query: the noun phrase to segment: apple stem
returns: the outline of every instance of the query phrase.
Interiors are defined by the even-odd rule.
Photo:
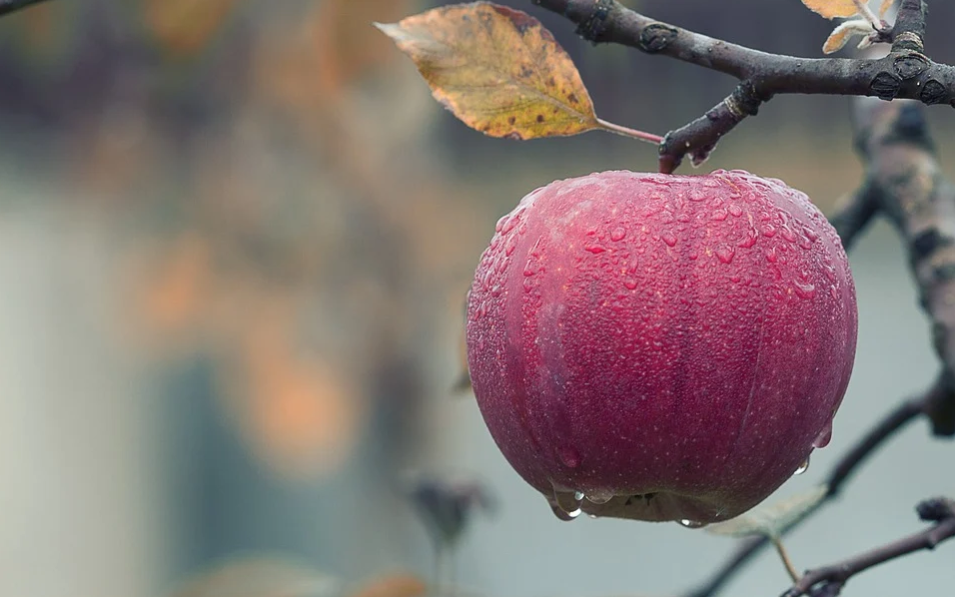
[[[778,535],[773,535],[770,538],[786,569],[794,583],[798,583],[801,577],[789,556],[780,536]]]
[[[636,139],[658,145],[665,139],[661,136],[633,129],[619,125],[597,118],[597,122],[602,129],[616,134]]]

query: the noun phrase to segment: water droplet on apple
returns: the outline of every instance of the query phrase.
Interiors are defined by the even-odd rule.
[[[801,475],[807,471],[810,465],[810,458],[811,457],[807,456],[804,462],[794,471],[793,475]]]
[[[517,244],[517,236],[510,236],[507,241],[505,245],[505,252],[506,256],[511,256],[514,252],[516,248]]]
[[[563,446],[557,449],[559,460],[566,466],[570,468],[575,468],[580,465],[581,459],[579,452],[573,446]]]
[[[624,280],[624,285],[627,289],[632,290],[636,289],[638,284],[637,285],[637,281],[631,278],[628,278]]]
[[[744,248],[750,248],[756,244],[758,238],[758,234],[755,229],[750,229],[747,234],[746,238],[743,239],[738,245],[739,247]]]
[[[587,493],[586,498],[591,503],[600,505],[609,502],[614,496],[614,492],[603,490],[594,490]]]
[[[617,227],[612,230],[610,237],[612,241],[616,242],[622,240],[626,235],[626,230],[622,227]]]
[[[675,246],[677,243],[677,238],[671,233],[667,232],[661,236],[661,240],[666,244],[671,247]]]
[[[766,259],[771,263],[777,263],[777,255],[774,247],[766,250]]]
[[[572,513],[565,512],[558,504],[549,501],[552,511],[557,518],[563,521],[571,521],[575,519],[580,515],[581,511],[579,510]]]
[[[795,242],[797,239],[797,237],[790,227],[784,225],[781,230],[781,236],[789,242]]]
[[[689,519],[680,519],[679,524],[687,528],[696,529],[706,526],[706,523]]]
[[[729,247],[722,247],[716,250],[716,254],[718,258],[722,263],[727,264],[731,263],[733,259],[735,254],[735,250]]]
[[[793,283],[795,293],[801,298],[806,299],[812,298],[815,294],[816,290],[814,285],[810,283],[805,283],[798,281],[794,281],[794,285]]]
[[[583,500],[583,494],[580,492],[572,492],[555,489],[552,498],[548,500],[556,516],[562,520],[567,521],[575,519],[582,513],[580,506]]]
[[[763,235],[769,238],[774,237],[777,231],[775,227],[771,224],[766,224],[761,231]]]
[[[826,426],[813,442],[813,448],[823,448],[827,446],[830,442],[832,437],[832,425],[830,421]]]
[[[726,220],[728,216],[728,212],[724,209],[721,208],[714,211],[711,217],[712,220],[717,221],[722,221]]]
[[[742,214],[742,208],[737,205],[738,204],[732,203],[728,209],[730,214],[735,217],[740,217]]]
[[[587,251],[593,254],[599,254],[604,252],[607,250],[603,247],[598,245],[590,245],[583,248]]]

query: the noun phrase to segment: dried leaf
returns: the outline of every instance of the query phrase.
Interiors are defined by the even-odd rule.
[[[379,29],[392,38],[401,50],[410,56],[430,86],[434,97],[466,124],[491,136],[522,139],[572,135],[602,127],[595,115],[591,99],[571,59],[539,21],[523,12],[484,2],[437,8],[405,19],[395,24],[375,24]]]
[[[828,19],[852,17],[860,13],[856,3],[852,0],[802,0],[803,4],[813,11]]]
[[[843,22],[835,28],[826,41],[823,47],[824,54],[831,54],[841,49],[846,45],[850,38],[856,35],[868,36],[872,31],[872,25],[867,21],[863,19],[854,19]]]
[[[883,0],[880,7],[879,12],[879,17],[883,18],[891,7],[895,2],[895,0]]]
[[[752,535],[764,535],[770,537],[777,536],[811,511],[824,499],[828,492],[828,486],[823,484],[809,491],[779,502],[771,506],[747,513],[733,519],[724,522],[709,525],[705,530],[713,534],[736,537]]]

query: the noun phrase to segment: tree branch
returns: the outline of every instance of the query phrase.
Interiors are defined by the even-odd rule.
[[[791,589],[784,593],[782,597],[799,597],[803,595],[837,595],[845,583],[853,576],[872,567],[923,549],[933,549],[940,543],[955,536],[955,501],[945,498],[936,498],[920,503],[917,508],[920,518],[925,521],[934,521],[934,525],[922,531],[865,552],[843,561],[807,572]]]
[[[578,25],[577,33],[594,43],[616,43],[636,48],[646,53],[664,55],[736,77],[741,82],[736,91],[702,117],[668,134],[660,145],[660,171],[670,173],[689,155],[695,164],[706,158],[719,139],[776,94],[786,93],[871,96],[886,100],[901,98],[914,99],[926,104],[955,103],[955,67],[933,62],[921,53],[925,27],[925,13],[923,0],[903,0],[895,26],[885,34],[892,43],[892,52],[883,57],[850,59],[834,58],[811,59],[766,53],[706,36],[654,20],[625,7],[615,0],[532,0],[535,4],[564,16]]]
[[[41,3],[47,0],[0,0],[0,16],[6,15],[27,7]]]

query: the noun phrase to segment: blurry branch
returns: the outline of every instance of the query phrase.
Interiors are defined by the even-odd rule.
[[[945,498],[935,498],[921,502],[916,509],[921,520],[936,523],[930,527],[922,531],[883,545],[840,562],[812,570],[803,575],[783,597],[798,597],[802,595],[811,595],[815,597],[825,597],[838,595],[845,583],[854,575],[875,566],[914,552],[925,549],[932,550],[940,543],[955,536],[955,501]]]
[[[47,0],[0,0],[0,16],[6,15],[27,7],[41,3]]]
[[[722,137],[748,116],[756,114],[760,106],[778,93],[872,96],[885,100],[908,97],[929,104],[955,103],[955,67],[933,62],[922,53],[925,27],[925,3],[921,0],[902,0],[895,26],[873,33],[873,40],[892,43],[891,53],[880,58],[836,59],[809,59],[766,53],[692,32],[657,21],[625,7],[615,0],[532,0],[536,4],[562,15],[578,25],[577,34],[594,43],[616,43],[632,47],[647,53],[667,56],[727,74],[739,79],[740,83],[732,93],[703,116],[668,134],[660,144],[660,172],[672,173],[688,154],[696,165],[704,160]]]

